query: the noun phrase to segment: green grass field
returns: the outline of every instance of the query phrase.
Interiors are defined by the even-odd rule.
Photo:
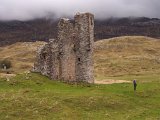
[[[134,93],[132,84],[130,83],[103,85],[74,85],[65,84],[60,82],[54,81],[49,80],[48,78],[35,73],[31,73],[29,79],[26,79],[26,75],[24,74],[17,75],[16,77],[10,79],[10,81],[5,81],[7,80],[0,78],[0,120],[62,120],[160,120],[160,82],[156,76],[145,80],[148,82],[138,81],[137,91],[138,92]]]

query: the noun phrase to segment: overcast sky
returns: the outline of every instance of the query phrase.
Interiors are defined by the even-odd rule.
[[[140,16],[151,17],[156,17],[160,18],[160,0],[0,0],[0,20],[25,20],[37,18],[45,17],[49,15],[53,15],[53,13],[56,17],[67,16],[72,16],[77,12],[91,12],[96,15],[94,16],[97,18],[102,19],[110,17],[129,17],[127,16],[134,17]]]

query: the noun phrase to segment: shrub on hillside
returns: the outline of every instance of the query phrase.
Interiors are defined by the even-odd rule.
[[[2,60],[0,62],[0,68],[3,69],[6,67],[6,69],[8,69],[12,67],[11,61],[10,61],[6,59]]]

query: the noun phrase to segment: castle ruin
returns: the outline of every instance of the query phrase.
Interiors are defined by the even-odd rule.
[[[35,63],[34,66],[34,70],[32,71],[38,72],[51,78],[52,79],[65,81],[74,82],[81,82],[94,83],[93,66],[93,55],[94,35],[94,17],[92,14],[88,13],[84,13],[80,14],[80,13],[75,15],[74,20],[74,21],[64,18],[59,20],[58,27],[58,32],[57,39],[51,39],[48,43],[38,50],[37,58]]]

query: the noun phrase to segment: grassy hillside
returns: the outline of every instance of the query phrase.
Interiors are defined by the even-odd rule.
[[[160,86],[159,88],[160,82],[138,83],[138,88],[136,93],[133,92],[132,84],[128,83],[107,85],[92,85],[88,86],[80,85],[70,85],[50,80],[46,77],[36,74],[31,74],[27,75],[30,77],[26,79],[26,75],[18,75],[8,81],[4,79],[0,79],[0,119],[3,120],[160,120]]]
[[[18,73],[27,71],[31,69],[35,60],[36,51],[38,46],[40,46],[44,44],[44,42],[28,42],[20,43],[21,42],[14,44],[4,47],[0,47],[0,60],[6,59],[11,61],[12,63],[12,68],[8,71],[11,71],[11,73]]]
[[[153,76],[153,77],[158,79],[160,72],[160,40],[146,37],[138,36],[127,36],[125,37],[120,37],[109,39],[103,40],[96,42],[95,43],[94,61],[95,71],[95,75],[96,79],[100,80],[105,79],[121,79],[132,80],[133,78],[144,79],[144,80],[149,77]],[[44,42],[37,42],[33,43],[30,42],[26,43],[18,43],[5,47],[0,47],[0,60],[5,59],[7,59],[11,61],[13,66],[11,70],[10,68],[11,73],[18,73],[30,70],[32,67],[35,60],[36,51],[38,46],[45,44]]]
[[[144,37],[138,36],[140,37],[131,37],[127,36],[129,37],[121,37],[110,39],[103,40],[96,42],[95,47],[95,52],[94,56],[95,62],[95,70],[96,76],[98,79],[102,79],[108,77],[113,78],[127,78],[127,76],[144,76],[149,75],[147,76],[153,75],[157,76],[156,75],[160,74],[160,41],[159,39],[155,39]]]
[[[144,37],[131,37],[127,36],[129,37],[119,37],[111,39],[102,40],[95,43],[95,52],[94,56],[95,64],[95,73],[97,78],[109,77],[109,76],[113,77],[114,76],[134,75],[151,74],[156,74],[160,72],[160,40]],[[35,55],[36,53],[37,47],[44,44],[44,42],[38,42],[32,43],[28,42],[30,43],[18,43],[5,47],[0,47],[0,59],[8,59],[12,61],[13,66],[12,71],[15,73],[22,72],[31,69],[35,59]]]

